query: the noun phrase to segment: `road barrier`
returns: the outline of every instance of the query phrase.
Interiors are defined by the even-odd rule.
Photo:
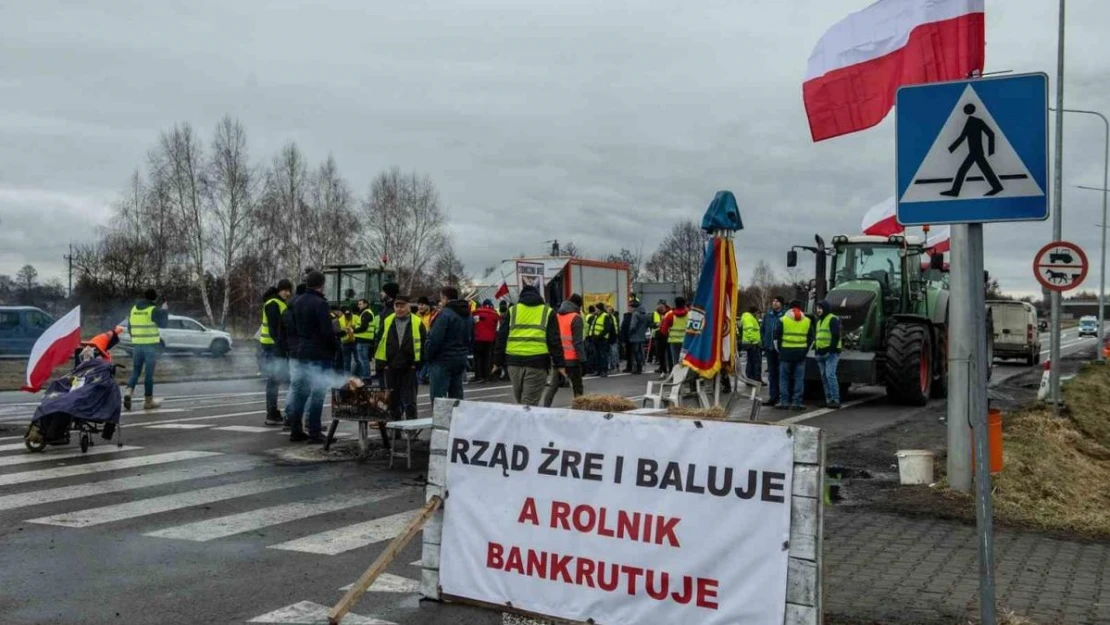
[[[424,527],[421,590],[424,597],[579,623],[696,623],[710,625],[740,622],[816,625],[822,622],[822,501],[825,458],[821,430],[799,425],[783,426],[625,413],[604,413],[449,400],[436,400],[426,498],[445,502]]]

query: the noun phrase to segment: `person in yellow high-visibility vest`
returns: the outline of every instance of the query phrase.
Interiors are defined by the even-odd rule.
[[[509,308],[508,323],[503,323],[499,329],[495,350],[497,359],[506,366],[509,373],[515,399],[518,404],[536,406],[540,403],[550,370],[554,369],[566,376],[565,360],[557,315],[545,302],[535,286],[527,285],[521,289],[519,302]]]
[[[358,370],[357,347],[355,332],[358,322],[351,308],[345,305],[337,317],[338,328],[340,333],[340,346],[338,370],[347,375],[356,375]]]
[[[157,294],[152,288],[144,293],[144,299],[135,304],[130,311],[128,322],[128,331],[130,335],[133,361],[129,381],[124,391],[123,401],[125,410],[132,410],[132,395],[141,373],[145,373],[144,383],[145,391],[144,410],[156,409],[161,404],[153,398],[154,376],[156,363],[161,340],[160,329],[165,327],[168,320],[167,306],[164,302],[160,307],[156,304]]]
[[[378,324],[369,301],[364,298],[357,301],[358,312],[357,321],[354,331],[358,369],[357,374],[360,378],[366,379],[370,378],[370,358],[375,346]]]
[[[789,310],[781,317],[781,324],[777,329],[777,337],[780,359],[780,401],[775,408],[782,409],[789,408],[798,411],[804,410],[803,398],[804,394],[804,379],[806,358],[814,337],[813,321],[801,310],[801,303],[794,299],[789,306]]]
[[[760,381],[762,374],[762,352],[760,346],[761,338],[757,307],[752,306],[740,316],[740,344],[746,355],[745,376],[748,380]]]
[[[665,314],[660,330],[662,334],[666,337],[671,368],[682,364],[680,359],[682,347],[684,341],[689,312],[686,299],[682,297],[675,297],[675,308]],[[662,376],[666,377],[667,373]]]
[[[263,365],[262,369],[266,380],[265,396],[266,404],[266,416],[264,421],[266,425],[283,425],[284,418],[278,407],[278,395],[281,383],[288,381],[288,349],[287,330],[284,326],[284,315],[293,291],[292,281],[282,278],[273,291],[267,293],[263,306],[259,343]]]
[[[816,307],[817,327],[814,340],[815,353],[823,384],[827,408],[836,409],[840,408],[839,385],[837,375],[837,367],[841,350],[841,333],[840,322],[837,316],[831,312],[829,301],[820,301]]]

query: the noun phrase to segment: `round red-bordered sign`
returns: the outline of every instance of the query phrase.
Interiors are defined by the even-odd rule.
[[[1084,281],[1089,269],[1089,264],[1085,252],[1078,246],[1072,243],[1064,241],[1057,241],[1044,246],[1035,256],[1033,264],[1033,272],[1039,283],[1047,289],[1052,291],[1063,292],[1075,289]]]

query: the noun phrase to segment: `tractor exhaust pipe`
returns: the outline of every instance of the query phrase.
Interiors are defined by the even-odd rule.
[[[823,301],[826,297],[828,290],[828,280],[827,257],[825,243],[820,235],[815,235],[816,249],[816,256],[815,289],[816,301]]]

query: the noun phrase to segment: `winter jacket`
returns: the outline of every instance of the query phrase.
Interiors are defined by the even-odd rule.
[[[585,317],[586,324],[584,327],[585,336],[592,340],[609,343],[614,341],[617,333],[611,317],[606,313],[596,313]],[[601,324],[601,334],[596,336],[592,335],[592,329],[595,321]]]
[[[506,350],[510,326],[510,314],[506,314],[499,328],[495,348],[495,362],[507,366],[517,366],[540,369],[561,368],[565,366],[557,315],[554,309],[548,317],[546,329],[546,343],[548,350],[548,354],[538,356],[524,357],[507,355]],[[533,289],[525,289],[520,294],[519,303],[529,306],[541,305],[545,303],[541,295]]]
[[[284,327],[284,315],[276,301],[269,299],[267,304],[264,305],[265,317],[269,326],[268,330],[269,336],[273,338],[274,342],[273,347],[273,356],[280,358],[287,358],[289,353],[288,334]]]
[[[140,310],[144,310],[148,308],[155,308],[152,314],[152,320],[158,328],[166,328],[168,324],[168,312],[152,301],[143,299],[135,303],[134,307]]]
[[[631,312],[625,312],[620,325],[619,334],[619,341],[626,344],[629,340],[629,335],[631,319]]]
[[[777,351],[778,347],[777,337],[780,331],[781,323],[781,318],[783,314],[781,310],[777,312],[770,308],[764,315],[761,327],[762,348],[766,351]]]
[[[830,353],[840,353],[842,345],[841,342],[841,334],[840,319],[834,315],[829,322],[829,328],[831,335],[831,344],[837,346],[824,349],[815,349],[816,354],[823,355]],[[818,304],[824,312],[823,316],[814,320],[814,342],[816,339],[816,334],[817,328],[827,315],[831,315],[831,310],[828,301],[821,301]]]
[[[804,362],[809,350],[809,346],[812,346],[815,336],[816,322],[811,319],[808,334],[806,340],[807,348],[796,348],[782,349],[783,327],[781,322],[776,332],[776,342],[780,356],[780,362]],[[800,308],[792,308],[783,315],[791,315],[796,321],[800,321],[807,316]]]
[[[285,346],[285,354],[287,358],[297,358],[299,343],[299,339],[296,332],[296,325],[294,313],[294,304],[301,295],[295,295],[288,303],[287,307],[282,316],[282,327],[283,335],[282,339]]]
[[[673,309],[665,315],[661,324],[660,330],[669,343],[669,334],[675,317],[686,317],[690,311],[686,307]]]
[[[500,318],[498,312],[491,307],[484,306],[477,309],[472,313],[475,321],[474,326],[474,341],[481,343],[495,343],[497,336],[497,329]]]
[[[424,349],[426,361],[431,364],[435,364],[451,370],[465,370],[471,343],[473,322],[471,321],[469,305],[466,300],[452,300],[446,304],[441,312],[436,317],[429,333],[427,342]]]
[[[651,323],[651,316],[638,303],[631,308],[631,312],[628,342],[638,344],[646,342],[647,338],[647,333]]]
[[[297,298],[292,306],[295,332],[297,339],[296,358],[301,361],[333,361],[339,346],[339,339],[335,332],[328,302],[320,292],[309,290]]]
[[[585,361],[586,357],[586,352],[584,334],[584,321],[579,307],[569,300],[565,300],[561,305],[558,311],[558,314],[578,313],[578,316],[571,322],[572,339],[575,351],[578,356],[579,362]]]
[[[411,326],[406,324],[401,341],[398,340],[398,323],[396,319],[388,331],[379,337],[379,350],[381,341],[385,341],[386,360],[377,360],[379,370],[386,368],[397,370],[409,370],[416,366],[416,357],[413,348],[413,340]],[[428,346],[427,333],[419,317],[411,313],[408,317],[408,324],[417,324],[421,338],[421,362],[426,362],[427,344]],[[384,327],[384,318],[381,326]]]

